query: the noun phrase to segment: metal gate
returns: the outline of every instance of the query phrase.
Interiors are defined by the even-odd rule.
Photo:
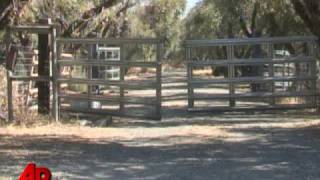
[[[109,115],[135,117],[159,120],[161,119],[161,65],[163,42],[158,39],[72,39],[58,38],[56,41],[57,56],[54,61],[53,67],[54,87],[54,99],[56,110],[56,118],[58,118],[60,113],[67,112],[101,115]]]
[[[315,51],[317,38],[313,37],[285,37],[283,38],[261,38],[239,39],[205,40],[190,40],[186,42],[186,54],[188,65],[188,107],[189,111],[208,111],[258,110],[279,109],[315,108],[317,104],[317,67]]]

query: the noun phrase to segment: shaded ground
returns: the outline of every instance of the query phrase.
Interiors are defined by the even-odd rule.
[[[164,84],[163,122],[134,121],[122,119],[117,120],[112,128],[92,128],[67,125],[52,125],[29,129],[12,127],[0,128],[0,179],[16,179],[28,161],[32,161],[40,165],[49,167],[54,172],[54,179],[144,179],[197,179],[234,180],[279,179],[283,180],[320,179],[320,120],[318,115],[295,113],[287,114],[283,113],[273,114],[189,114],[185,113],[186,99],[186,90],[178,90],[185,87],[185,77],[172,73],[169,77],[165,77]]]
[[[137,122],[128,124],[120,122],[116,124],[118,127],[103,129],[97,129],[81,127],[63,127],[56,126],[42,127],[35,129],[18,129],[10,127],[0,130],[0,175],[3,179],[16,178],[27,162],[32,161],[50,167],[56,179],[238,179],[286,179],[290,180],[313,179],[320,179],[320,154],[320,131],[319,126],[320,122],[312,117],[284,116],[267,115],[259,116],[222,115],[214,117],[188,118],[183,124],[180,119],[156,123]]]

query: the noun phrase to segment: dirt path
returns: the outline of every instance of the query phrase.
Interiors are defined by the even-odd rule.
[[[54,174],[55,179],[229,179],[245,180],[264,179],[286,179],[290,180],[313,179],[320,179],[320,154],[320,121],[314,116],[305,117],[296,115],[284,116],[267,115],[255,116],[220,115],[207,117],[170,120],[159,123],[152,123],[140,122],[128,123],[120,122],[116,123],[117,127],[102,129],[53,125],[32,129],[0,128],[0,179],[16,178],[27,162],[31,161],[50,167]]]
[[[241,114],[220,115],[214,114],[188,114],[184,111],[186,104],[186,91],[179,91],[180,87],[186,86],[184,78],[179,72],[175,77],[174,73],[165,79],[163,95],[165,95],[162,122],[117,120],[112,128],[92,128],[68,125],[52,125],[29,129],[12,127],[0,128],[0,179],[16,179],[28,161],[32,161],[40,165],[49,167],[52,171],[55,179],[102,179],[129,179],[133,180],[142,179],[176,179],[186,180],[190,179],[239,180],[273,179],[286,180],[307,180],[320,179],[320,119],[318,115],[296,113],[291,115],[281,114]]]

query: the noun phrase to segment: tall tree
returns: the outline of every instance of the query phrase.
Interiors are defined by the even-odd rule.
[[[316,36],[320,38],[320,1],[316,0],[291,0],[292,4],[293,4],[295,9],[297,13],[302,19],[311,32]]]
[[[94,0],[93,1],[77,0],[70,1],[66,0],[54,0],[56,1],[48,0],[4,0],[0,4],[0,30],[2,30],[9,25],[26,24],[37,22],[39,18],[52,18],[54,22],[61,25],[61,32],[63,36],[85,36],[89,34],[93,31],[103,30],[105,36],[109,33],[106,33],[113,28],[119,29],[126,24],[117,22],[124,22],[118,20],[125,16],[127,10],[133,6],[138,1],[132,0],[106,0],[102,1]]]
[[[24,9],[26,6],[31,0],[2,0],[0,4],[0,30],[2,30],[7,27],[7,26],[18,22],[22,16],[24,11]]]
[[[164,56],[167,59],[175,59],[177,54],[180,50],[181,36],[182,29],[181,22],[182,17],[186,4],[186,0],[160,0],[148,1],[144,0],[141,4],[132,11],[131,10],[130,23],[130,35],[134,37],[153,37],[160,38],[164,39],[166,48],[165,47]]]

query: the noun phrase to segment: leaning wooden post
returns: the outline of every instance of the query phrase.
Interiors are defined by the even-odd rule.
[[[49,77],[50,75],[50,70],[49,66],[50,58],[49,35],[49,34],[38,34],[38,53],[39,51],[38,59],[39,63],[38,64],[38,76],[41,77]],[[50,82],[48,81],[42,81],[37,83],[38,89],[38,113],[41,114],[47,115],[49,114],[50,104]],[[50,19],[39,20],[41,24],[47,25],[50,23]]]

